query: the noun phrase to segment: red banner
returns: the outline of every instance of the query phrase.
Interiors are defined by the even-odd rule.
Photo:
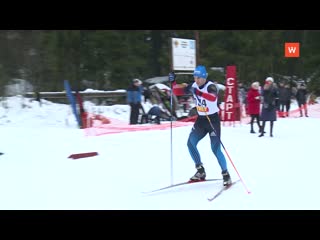
[[[225,88],[224,108],[222,112],[223,113],[222,120],[225,121],[240,121],[240,106],[238,96],[238,90],[236,74],[236,66],[227,66],[226,71],[226,85],[225,83],[226,90]]]

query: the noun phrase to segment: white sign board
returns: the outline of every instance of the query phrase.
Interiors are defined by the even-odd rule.
[[[181,70],[192,71],[195,69],[196,65],[196,41],[191,39],[172,38],[172,56],[173,70]]]

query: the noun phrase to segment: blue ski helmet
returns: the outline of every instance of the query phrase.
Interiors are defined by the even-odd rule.
[[[207,78],[207,72],[205,66],[200,65],[196,67],[193,74],[194,77]]]

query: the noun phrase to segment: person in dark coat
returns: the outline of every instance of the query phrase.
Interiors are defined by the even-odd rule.
[[[155,123],[160,124],[161,119],[163,119],[167,121],[170,121],[171,119],[170,115],[169,115],[163,110],[158,106],[153,106],[148,112],[148,118],[152,120],[150,121],[155,121]]]
[[[41,107],[42,105],[40,93],[41,92],[37,91],[33,94],[35,94],[35,100],[39,102],[39,106]]]
[[[144,114],[145,114],[144,110],[141,104],[142,98],[143,89],[141,84],[143,83],[138,79],[133,79],[133,80],[130,86],[128,87],[127,92],[127,102],[130,106],[131,107],[130,116],[130,124],[138,124],[138,121],[140,109],[142,109],[143,113]]]
[[[260,102],[261,102],[260,98],[259,86],[260,88],[259,82],[255,82],[253,83],[252,83],[251,87],[248,91],[247,96],[247,113],[251,116],[251,120],[250,125],[251,123],[251,129],[250,133],[255,133],[253,126],[254,120],[256,120],[258,127],[260,133],[262,128],[260,122]]]
[[[281,114],[282,115],[278,115],[282,117],[287,117],[289,116],[289,112],[291,103],[291,94],[292,96],[291,90],[289,84],[280,83],[278,90],[279,92],[279,110]]]
[[[304,83],[302,83],[298,88],[296,95],[296,97],[298,104],[300,112],[300,117],[304,116],[303,115],[302,109],[304,109],[305,116],[308,117],[307,108],[306,100],[307,98],[307,92],[306,87]]]
[[[260,137],[264,136],[265,123],[270,120],[270,137],[273,137],[273,127],[274,123],[277,119],[276,113],[277,109],[277,104],[279,96],[278,95],[278,90],[274,83],[274,81],[272,77],[268,77],[265,81],[265,83],[261,93],[261,96],[263,96],[262,107],[260,118],[262,121],[262,127],[261,134],[258,136]]]

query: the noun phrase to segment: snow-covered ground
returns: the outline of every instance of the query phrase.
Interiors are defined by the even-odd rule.
[[[258,134],[250,134],[250,126],[247,118],[233,125],[222,123],[222,141],[228,153],[227,159],[229,171],[234,181],[241,177],[242,181],[235,185],[212,202],[206,200],[221,189],[221,181],[191,184],[149,194],[143,192],[188,180],[195,172],[194,164],[189,154],[186,144],[192,124],[159,130],[156,125],[147,131],[127,131],[115,134],[88,135],[88,130],[78,129],[76,122],[69,105],[53,103],[45,100],[40,108],[38,102],[16,97],[12,97],[0,103],[0,129],[1,137],[0,152],[4,153],[0,158],[0,209],[5,210],[59,210],[136,210],[189,209],[225,210],[320,209],[320,194],[317,190],[320,182],[318,175],[320,164],[318,154],[320,130],[320,109],[319,104],[309,106],[309,118],[299,118],[295,111],[289,118],[280,118],[275,122],[273,138],[269,137],[269,122],[266,127],[267,135],[259,139]],[[126,105],[96,106],[86,101],[85,106],[90,112],[119,120],[123,126],[127,125],[130,107]],[[205,137],[198,145],[208,178],[221,178],[219,165],[210,148],[209,138]],[[67,157],[73,153],[98,152],[97,156],[74,160]],[[291,107],[293,111],[297,106],[293,103]]]

